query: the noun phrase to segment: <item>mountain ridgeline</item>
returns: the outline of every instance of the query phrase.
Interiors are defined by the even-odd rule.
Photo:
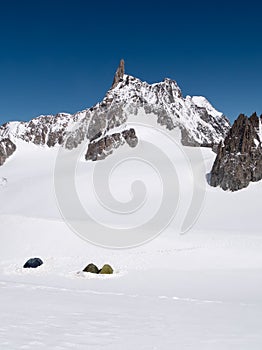
[[[256,115],[249,118],[241,116],[231,129],[228,119],[211,105],[206,98],[199,96],[189,96],[183,97],[180,89],[175,81],[167,78],[158,83],[150,84],[125,73],[124,60],[121,60],[113,80],[113,84],[101,102],[92,107],[73,114],[61,113],[54,115],[40,116],[27,122],[10,122],[0,126],[0,165],[4,164],[6,160],[16,152],[21,142],[25,142],[46,147],[55,147],[63,144],[69,150],[76,147],[86,139],[88,143],[85,159],[94,161],[102,159],[111,154],[113,150],[126,143],[131,147],[135,147],[138,141],[135,129],[129,129],[126,123],[141,112],[151,117],[155,117],[159,125],[169,130],[179,128],[181,132],[181,143],[186,146],[203,147],[211,147],[219,150],[212,170],[210,184],[214,186],[220,186],[225,190],[229,189],[233,191],[245,187],[249,182],[261,179],[261,145],[260,120]],[[230,173],[236,175],[236,180],[230,177],[228,170],[233,168],[237,170]],[[246,167],[249,174],[247,180],[243,180]],[[239,144],[234,145],[232,140],[239,137]],[[253,160],[256,165],[256,170],[251,170]],[[245,157],[244,165],[239,165]],[[241,148],[242,140],[246,146]]]
[[[116,128],[121,127],[123,132],[126,128],[125,124],[132,115],[136,115],[141,111],[149,115],[155,115],[159,124],[170,130],[176,127],[181,128],[182,140],[183,145],[200,146],[210,146],[217,145],[226,135],[230,127],[229,121],[223,114],[215,110],[209,102],[203,97],[183,97],[180,89],[175,81],[168,79],[156,84],[149,84],[125,73],[124,61],[122,59],[117,70],[111,87],[103,100],[92,107],[74,114],[60,113],[56,115],[41,116],[33,119],[28,122],[9,122],[0,127],[0,148],[2,163],[15,151],[17,143],[20,140],[42,146],[52,147],[66,143],[67,148],[74,148],[85,139],[93,142],[105,137]]]

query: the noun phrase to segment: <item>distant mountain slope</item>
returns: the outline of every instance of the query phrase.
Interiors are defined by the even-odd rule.
[[[73,115],[62,113],[55,115],[41,116],[28,122],[11,122],[0,126],[0,165],[2,165],[9,156],[15,152],[17,140],[21,140],[41,146],[45,145],[49,147],[62,144],[66,139],[69,132],[74,128],[66,142],[66,147],[70,149],[75,147],[85,139],[92,141],[105,137],[109,131],[121,126],[123,131],[127,129],[126,124],[130,115],[136,115],[142,110],[147,114],[153,114],[157,116],[158,123],[171,130],[176,127],[181,128],[182,140],[183,145],[202,146],[212,146],[219,143],[226,135],[230,127],[229,122],[223,114],[214,109],[204,97],[183,97],[180,89],[175,81],[168,79],[156,84],[149,84],[129,75],[124,74],[124,62],[122,59],[116,72],[112,86],[102,101],[91,108],[78,112]]]

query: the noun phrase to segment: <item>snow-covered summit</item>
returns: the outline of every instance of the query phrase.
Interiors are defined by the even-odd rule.
[[[201,96],[194,96],[193,95],[192,100],[195,104],[196,105],[201,108],[205,108],[208,112],[211,115],[215,117],[219,115],[220,117],[224,114],[222,113],[217,111],[205,97]]]
[[[166,126],[169,130],[177,126],[182,130],[182,142],[186,145],[202,146],[218,144],[225,136],[230,128],[230,124],[226,117],[222,113],[218,111],[203,97],[189,97],[183,98],[181,90],[175,81],[167,78],[158,83],[149,84],[129,75],[124,74],[117,84],[113,88],[108,91],[104,100],[112,104],[123,104],[126,108],[130,105],[136,108],[143,108],[147,114],[152,113],[157,115],[159,124]]]
[[[17,140],[21,140],[41,146],[52,147],[63,143],[71,129],[75,127],[74,133],[71,133],[67,143],[68,148],[76,147],[84,138],[92,141],[106,135],[116,128],[121,126],[125,130],[125,124],[132,115],[137,115],[141,111],[156,117],[159,124],[170,130],[176,127],[181,129],[182,140],[183,145],[204,146],[212,146],[219,143],[226,135],[230,127],[229,122],[223,114],[219,112],[203,97],[189,97],[183,98],[181,90],[175,81],[167,78],[158,83],[149,84],[124,72],[124,62],[122,59],[116,73],[113,84],[102,101],[94,106],[74,114],[60,113],[56,115],[41,116],[26,122],[11,122],[0,126],[0,145],[8,140],[14,153]]]

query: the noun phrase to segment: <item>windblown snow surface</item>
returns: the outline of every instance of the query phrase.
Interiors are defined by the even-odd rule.
[[[119,250],[102,248],[85,241],[72,232],[63,220],[57,205],[53,182],[54,169],[58,148],[38,147],[21,141],[17,151],[0,169],[0,178],[6,178],[5,185],[0,187],[1,204],[0,287],[1,318],[0,323],[0,350],[29,349],[120,349],[183,349],[206,350],[245,349],[260,350],[262,346],[262,287],[261,182],[252,184],[246,189],[234,193],[226,192],[206,185],[206,196],[202,211],[195,225],[185,234],[181,235],[179,231],[187,203],[190,198],[191,174],[176,150],[155,135],[137,129],[139,140],[148,138],[168,155],[176,166],[180,182],[181,196],[180,206],[172,223],[155,239],[136,248]],[[147,184],[149,210],[156,211],[155,205],[160,201],[159,179],[143,161],[139,167],[127,162],[114,173],[110,185],[113,194],[118,200],[126,201],[130,199],[130,187],[133,180],[140,177]],[[86,206],[97,215],[97,219],[113,225],[113,217],[104,213],[95,202],[90,189],[90,175],[95,163],[80,160],[76,172],[76,185],[80,196]],[[91,261],[100,267],[105,263],[111,264],[116,272],[111,276],[93,275],[79,272]],[[201,175],[204,181],[211,168],[215,155],[210,149],[202,149],[205,168]],[[45,263],[37,269],[22,269],[23,264],[30,257],[40,257]],[[145,209],[140,219],[144,219],[148,213]],[[107,163],[118,151],[103,161]]]

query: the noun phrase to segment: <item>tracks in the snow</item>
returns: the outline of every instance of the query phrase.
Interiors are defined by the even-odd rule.
[[[179,302],[193,303],[204,304],[232,304],[231,302],[227,302],[219,300],[213,300],[184,297],[173,296],[159,295],[154,296],[150,295],[137,294],[133,294],[118,292],[112,292],[100,291],[88,289],[78,289],[68,288],[53,286],[42,285],[26,282],[20,282],[4,280],[0,280],[0,289],[11,288],[25,288],[33,290],[54,291],[64,293],[70,293],[83,294],[81,295],[88,294],[118,297],[137,298],[165,300]],[[248,303],[239,302],[238,304],[242,306],[252,305],[254,304]]]

